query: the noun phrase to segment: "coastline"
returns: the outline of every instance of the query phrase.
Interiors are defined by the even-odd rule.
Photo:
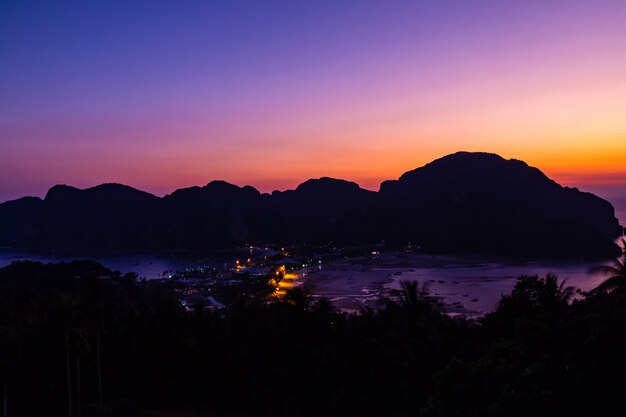
[[[544,276],[548,273],[555,273],[560,280],[567,280],[567,284],[586,291],[598,285],[605,277],[588,274],[588,269],[598,263],[588,262],[530,260],[496,257],[462,257],[421,255],[397,253],[388,253],[379,255],[353,258],[295,271],[303,285],[307,285],[315,298],[326,297],[340,310],[355,311],[368,307],[373,308],[378,306],[381,299],[389,296],[392,290],[397,290],[401,281],[417,281],[428,286],[430,293],[441,301],[443,310],[448,314],[472,317],[480,316],[495,309],[502,295],[509,294],[520,275],[535,275]]]

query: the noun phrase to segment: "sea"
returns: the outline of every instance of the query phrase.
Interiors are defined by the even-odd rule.
[[[611,261],[557,261],[492,257],[449,256],[397,253],[383,253],[312,266],[295,271],[291,274],[296,285],[306,285],[313,298],[323,297],[328,299],[338,308],[352,312],[381,306],[381,300],[391,297],[402,281],[417,281],[440,300],[445,311],[450,314],[472,317],[483,315],[496,308],[501,297],[510,293],[520,276],[554,274],[567,285],[585,292],[593,289],[607,277],[589,273],[591,266],[606,265]],[[234,267],[236,253],[208,258],[188,256],[138,253],[113,255],[75,256],[0,250],[0,268],[16,261],[67,262],[76,259],[92,259],[111,269],[122,273],[135,272],[141,279],[166,279],[177,272],[200,267],[211,267],[221,270]]]
[[[202,267],[212,267],[220,270],[234,267],[235,256],[209,257],[178,256],[154,253],[145,253],[101,254],[74,256],[76,255],[56,255],[40,252],[29,252],[0,249],[0,268],[17,261],[35,261],[45,263],[69,262],[73,260],[93,260],[114,271],[118,271],[123,274],[131,272],[137,273],[139,277],[150,280],[167,278],[179,271]]]

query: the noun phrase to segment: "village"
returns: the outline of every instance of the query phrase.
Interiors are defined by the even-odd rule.
[[[244,259],[236,259],[231,262],[225,262],[223,269],[212,266],[187,268],[168,275],[162,279],[175,283],[176,291],[180,294],[179,301],[188,312],[196,309],[219,310],[225,308],[243,295],[251,299],[258,298],[262,301],[271,301],[283,299],[292,288],[302,285],[306,272],[299,274],[294,272],[313,267],[321,268],[323,264],[343,260],[354,254],[355,248],[339,248],[330,243],[313,247],[297,246],[288,248],[271,245],[259,246],[247,245],[248,257]],[[371,253],[371,247],[357,249],[358,254]]]

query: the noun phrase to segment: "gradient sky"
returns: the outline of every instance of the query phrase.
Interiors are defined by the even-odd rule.
[[[367,1],[123,1],[0,1],[0,201],[27,195],[41,195],[56,182],[85,187],[104,182],[121,182],[161,195],[180,187],[203,184],[219,178],[241,185],[250,184],[263,191],[290,188],[310,177],[332,176],[355,181],[367,188],[377,189],[380,182],[458,150],[496,152],[505,157],[525,160],[561,183],[626,197],[626,2],[621,0]]]

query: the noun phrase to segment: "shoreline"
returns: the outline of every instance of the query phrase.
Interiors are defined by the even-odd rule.
[[[544,276],[548,273],[554,273],[562,280],[568,279],[568,284],[586,291],[594,287],[603,280],[602,276],[587,274],[589,267],[598,264],[587,262],[574,262],[530,260],[490,257],[462,257],[419,255],[396,253],[389,253],[375,256],[357,257],[294,271],[311,290],[312,296],[328,298],[338,309],[353,311],[368,307],[376,308],[381,299],[389,295],[391,291],[399,288],[399,281],[416,281],[429,287],[430,294],[441,301],[443,311],[449,314],[475,317],[483,315],[494,309],[502,296],[511,292],[520,275],[535,275]]]

